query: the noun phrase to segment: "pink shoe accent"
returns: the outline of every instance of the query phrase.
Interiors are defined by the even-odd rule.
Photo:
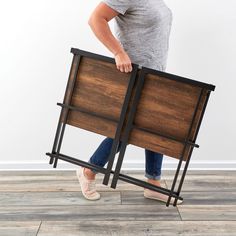
[[[147,198],[157,200],[163,202],[165,202],[166,203],[169,197],[169,196],[155,191],[148,189],[144,188],[144,197]],[[182,203],[183,202],[182,200],[178,199],[176,204],[178,205]],[[170,203],[173,204],[175,199],[172,196]]]
[[[89,200],[96,200],[100,199],[101,196],[100,195],[96,190],[96,187],[95,180],[90,180],[85,177],[84,172],[85,167],[80,167],[80,168],[76,170],[76,174],[78,178],[81,188],[82,193],[85,198]]]

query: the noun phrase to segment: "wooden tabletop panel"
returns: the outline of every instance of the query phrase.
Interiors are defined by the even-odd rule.
[[[185,144],[179,141],[184,141],[187,137],[197,103],[201,92],[201,88],[197,86],[169,79],[169,77],[147,74],[145,80],[140,100],[138,105],[134,123],[135,126],[131,133],[129,143],[171,156],[171,157],[180,158],[183,150],[184,145]],[[193,124],[191,135],[189,140],[192,141],[196,130],[206,97],[206,89],[203,94],[197,114]],[[148,132],[138,129],[143,128],[152,132]],[[156,132],[158,134],[152,134]]]
[[[130,78],[130,73],[126,74],[118,71],[116,67],[113,63],[102,61],[87,57],[82,57],[80,63],[75,86],[73,92],[72,100],[70,105],[81,108],[83,110],[92,114],[88,114],[79,111],[69,110],[67,124],[71,125],[106,136],[114,138],[126,92]],[[101,118],[100,116],[106,117],[108,119]]]
[[[181,80],[171,79],[168,73],[150,73],[145,73],[145,79],[134,120],[128,143],[170,156],[179,159],[183,151],[184,146],[184,142],[188,135],[189,130],[202,88],[203,92],[200,102],[199,108],[194,120],[189,140],[194,142],[201,115],[202,115],[207,96],[209,90],[200,86],[197,81],[191,83],[187,80]],[[131,73],[125,73],[118,71],[114,62],[115,61],[101,60],[98,57],[75,55],[74,56],[65,96],[64,103],[81,109],[86,112],[75,110],[69,110],[68,117],[66,123],[70,125],[103,135],[109,137],[114,138],[131,75]],[[137,86],[137,82],[140,78],[140,73],[141,69],[138,69],[135,83],[129,105],[120,139],[122,140],[129,112],[132,105]],[[185,161],[191,145],[188,145],[185,154],[184,159]],[[64,110],[62,116],[62,122],[66,119]],[[76,76],[75,86],[73,87],[73,79]],[[69,94],[72,93],[72,98],[70,103]],[[79,61],[79,66],[77,72],[76,65]]]

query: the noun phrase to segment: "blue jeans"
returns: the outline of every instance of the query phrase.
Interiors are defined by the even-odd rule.
[[[161,178],[161,170],[163,158],[163,154],[162,154],[145,149],[145,177],[149,178],[150,179],[160,180]],[[109,155],[112,147],[113,139],[108,137],[106,137],[101,143],[97,149],[91,157],[88,162],[92,164],[104,167],[105,165],[108,161]],[[118,148],[116,153],[120,151],[121,143],[120,141],[118,147]],[[95,173],[99,173],[97,171],[93,170],[91,170]]]

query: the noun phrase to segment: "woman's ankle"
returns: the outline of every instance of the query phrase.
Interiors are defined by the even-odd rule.
[[[96,175],[95,173],[91,171],[92,170],[88,168],[84,168],[84,174],[86,178],[90,180],[94,180]]]
[[[161,187],[161,185],[160,180],[150,179],[148,177],[147,182],[157,186]]]

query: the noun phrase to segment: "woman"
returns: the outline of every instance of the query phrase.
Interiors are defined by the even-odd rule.
[[[144,66],[158,70],[165,71],[167,57],[169,36],[172,22],[172,13],[162,0],[104,0],[100,2],[91,15],[88,22],[92,30],[98,39],[113,53],[115,60],[117,69],[124,73],[128,73],[132,71],[132,67],[131,62]],[[146,166],[145,175],[147,182],[160,187],[161,171],[163,154],[151,151],[145,149]],[[81,186],[82,192],[85,198],[91,200],[96,200],[100,198],[100,194],[96,190],[95,181],[96,171],[86,168],[81,168],[76,172]],[[113,140],[112,138],[106,137],[89,160],[89,162],[96,165],[103,166],[107,163]],[[144,197],[161,201],[166,202],[168,198],[166,195],[144,188]],[[113,36],[108,23],[113,17],[115,20],[115,30],[116,38]],[[178,200],[177,205],[183,201]],[[120,149],[120,144],[117,151],[117,153]]]

